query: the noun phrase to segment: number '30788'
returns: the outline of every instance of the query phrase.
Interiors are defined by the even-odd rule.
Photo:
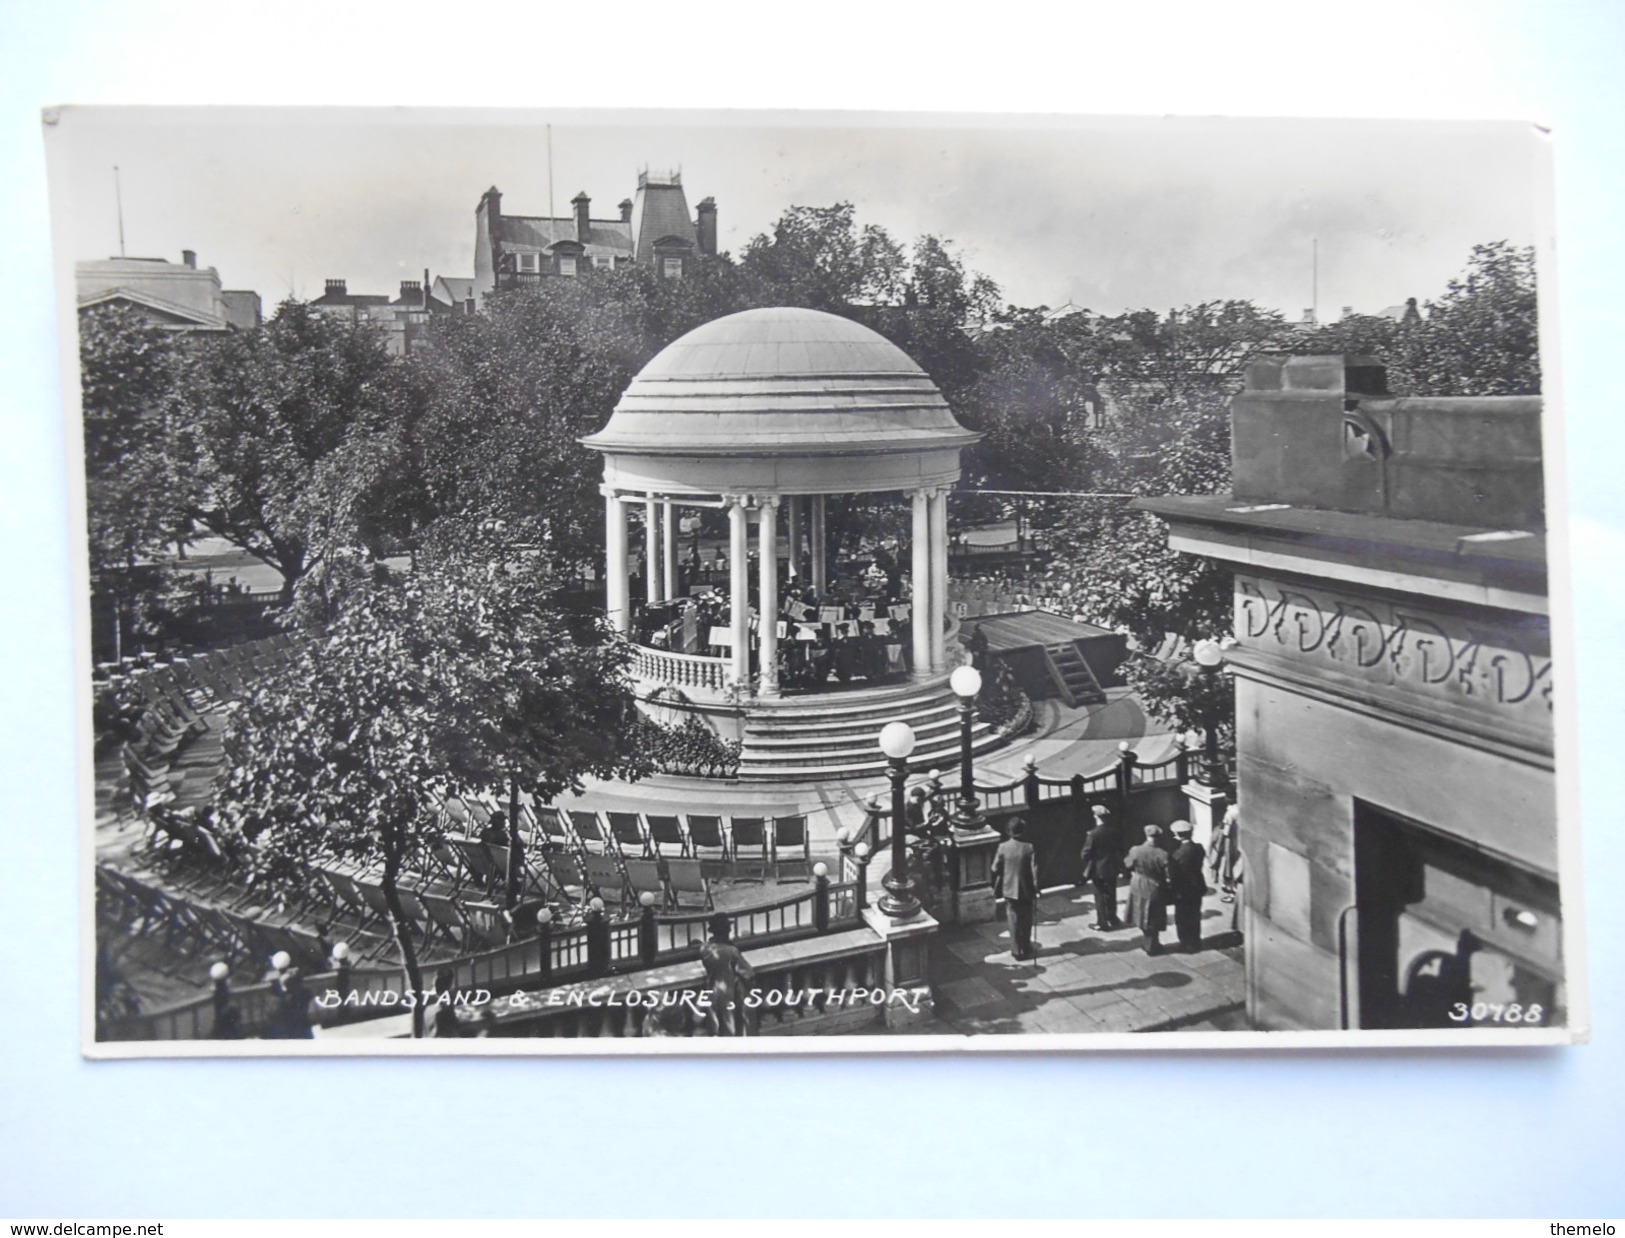
[[[1544,1023],[1545,1011],[1539,1002],[1526,1005],[1518,1003],[1507,1004],[1480,1002],[1475,1003],[1455,1002],[1448,1013],[1451,1020],[1460,1023],[1538,1024]]]

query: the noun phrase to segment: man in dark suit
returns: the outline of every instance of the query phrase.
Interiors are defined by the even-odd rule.
[[[1011,928],[1013,958],[1019,961],[1033,958],[1032,929],[1036,902],[1039,889],[1035,849],[1026,839],[1026,822],[1019,816],[1012,819],[1009,826],[1009,836],[998,848],[991,867],[991,884],[996,896],[1006,900]]]
[[[1194,841],[1192,824],[1183,820],[1173,823],[1172,833],[1178,842],[1170,858],[1170,881],[1177,941],[1184,949],[1194,950],[1200,947],[1202,904],[1207,888],[1204,873],[1205,849]]]
[[[1122,849],[1118,832],[1110,824],[1107,811],[1102,805],[1093,805],[1094,824],[1086,837],[1081,856],[1082,877],[1092,885],[1095,897],[1095,921],[1092,927],[1097,930],[1108,930],[1122,927],[1117,911],[1117,885],[1122,869]]]

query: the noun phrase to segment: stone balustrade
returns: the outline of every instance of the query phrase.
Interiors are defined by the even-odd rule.
[[[728,659],[677,653],[635,645],[631,666],[632,672],[637,678],[683,688],[698,688],[721,692],[727,687],[729,664]]]

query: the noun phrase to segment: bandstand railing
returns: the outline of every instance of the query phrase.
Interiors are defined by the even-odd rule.
[[[634,646],[631,670],[639,678],[680,687],[699,688],[721,691],[726,688],[730,666],[729,659],[664,651],[642,646]]]

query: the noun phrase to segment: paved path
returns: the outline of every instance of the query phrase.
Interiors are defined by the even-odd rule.
[[[1180,952],[1170,931],[1163,934],[1165,953],[1150,958],[1142,951],[1140,934],[1130,928],[1103,933],[1092,929],[1093,894],[1065,888],[1047,892],[1040,901],[1036,959],[1018,963],[1011,957],[1008,925],[1002,922],[939,929],[933,945],[932,978],[938,1032],[973,1034],[1034,1032],[1079,1033],[1246,1029],[1242,953],[1239,935],[1230,931],[1232,905],[1211,894],[1204,907],[1204,943],[1195,953]]]

